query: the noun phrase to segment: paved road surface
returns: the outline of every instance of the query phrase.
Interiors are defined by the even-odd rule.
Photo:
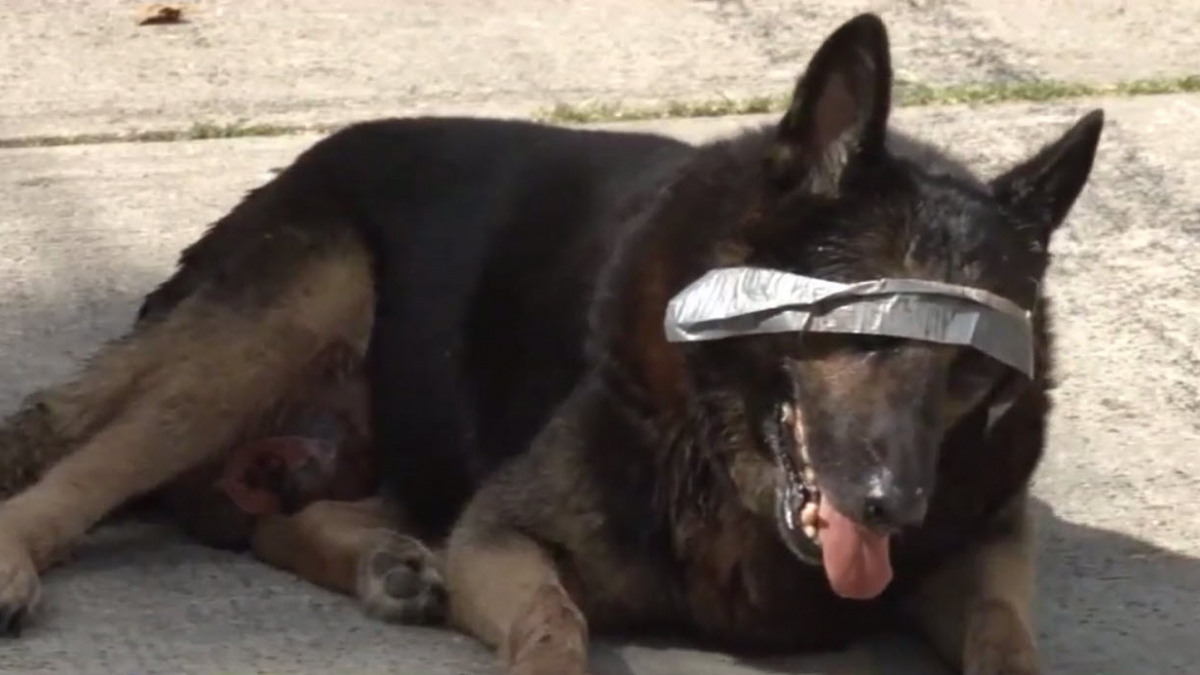
[[[788,87],[815,46],[839,23],[864,8],[882,12],[891,27],[898,77],[927,84],[1045,78],[1091,82],[1195,74],[1200,65],[1200,2],[1165,0],[871,0],[581,0],[453,0],[192,0],[188,25],[137,27],[139,0],[4,0],[0,13],[0,138],[188,127],[197,122],[313,123],[417,111],[523,114],[557,102],[615,101],[680,101],[776,93]]]

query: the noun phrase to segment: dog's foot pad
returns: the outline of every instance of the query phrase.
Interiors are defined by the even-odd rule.
[[[360,559],[357,581],[358,595],[367,613],[372,616],[387,621],[409,624],[426,624],[444,621],[447,603],[446,589],[433,552],[415,538],[388,532],[381,536],[380,541]]]

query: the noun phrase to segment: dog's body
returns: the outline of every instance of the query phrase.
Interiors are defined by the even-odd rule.
[[[0,506],[0,611],[15,626],[37,597],[37,571],[116,505],[157,488],[248,440],[276,433],[275,419],[312,380],[308,369],[332,348],[365,359],[374,439],[393,512],[378,502],[316,502],[296,514],[265,517],[251,537],[260,556],[328,586],[360,594],[375,611],[403,620],[431,620],[448,608],[451,623],[499,649],[512,672],[539,675],[584,673],[587,630],[679,634],[732,648],[793,650],[831,646],[910,615],[954,665],[976,675],[1037,672],[1027,606],[1031,580],[1023,491],[1042,453],[1051,344],[1039,288],[1050,233],[1062,221],[1088,176],[1102,121],[1092,114],[1040,155],[988,184],[913,140],[885,138],[891,72],[882,25],[868,15],[845,25],[819,51],[781,124],[697,148],[657,136],[563,130],[526,123],[431,119],[364,123],[323,140],[231,212],[183,256],[179,272],[148,297],[133,333],[102,351],[77,381],[43,393],[11,419],[1,440],[7,489],[30,486]],[[1005,375],[981,355],[957,347],[834,336],[759,336],[699,345],[668,344],[662,332],[668,298],[710,268],[744,263],[841,280],[912,276],[980,286],[1034,311],[1038,373],[993,426],[988,415]],[[801,534],[781,529],[775,497],[790,461],[814,476],[822,517],[845,519],[851,543],[883,552],[832,554],[834,528],[823,521],[825,569],[794,552]],[[414,539],[380,532],[381,525],[446,547],[444,560]],[[864,488],[882,474],[890,481],[877,493]]]

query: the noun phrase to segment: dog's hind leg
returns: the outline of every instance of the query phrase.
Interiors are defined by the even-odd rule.
[[[418,540],[405,534],[403,514],[379,497],[353,502],[325,500],[312,503],[294,515],[274,515],[263,518],[252,536],[252,548],[259,559],[323,587],[349,595],[356,595],[369,615],[385,620],[413,624],[432,623],[444,618],[446,595],[438,556]]]
[[[348,230],[326,228],[325,232],[344,232],[342,236],[281,241],[264,236],[247,240],[240,266],[269,265],[282,283],[253,289],[254,275],[244,270],[240,279],[226,270],[178,304],[168,315],[137,330],[102,353],[100,359],[128,359],[130,371],[140,373],[117,410],[32,485],[0,505],[0,630],[19,625],[38,597],[38,574],[108,512],[221,452],[254,425],[288,393],[316,355],[333,340],[359,345],[369,332],[373,306],[371,262],[360,240]],[[91,375],[85,372],[81,389],[87,391]],[[76,403],[84,410],[92,407],[86,397]],[[108,400],[101,395],[95,403],[99,410]]]
[[[1022,494],[993,526],[990,537],[947,563],[924,582],[910,602],[909,608],[938,652],[965,675],[1036,675],[1040,672],[1031,621],[1033,582],[1033,555],[1032,526],[1026,508],[1026,497]]]
[[[77,448],[81,442],[112,418],[123,406],[142,378],[154,366],[153,352],[142,348],[136,340],[126,338],[115,341],[88,361],[83,376],[63,384],[48,388],[26,398],[17,410],[0,423],[0,500],[10,497],[35,482],[44,470]]]

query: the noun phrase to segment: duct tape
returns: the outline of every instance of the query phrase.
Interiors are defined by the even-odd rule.
[[[670,342],[693,342],[756,334],[800,332],[869,334],[972,347],[1032,378],[1034,374],[1033,328],[1030,313],[1008,299],[984,290],[928,280],[889,278],[846,284],[766,268],[732,267],[712,270],[679,292],[668,304],[663,326]]]

